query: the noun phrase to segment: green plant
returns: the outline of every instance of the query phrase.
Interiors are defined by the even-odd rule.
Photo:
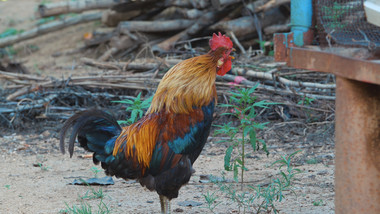
[[[78,196],[82,199],[96,199],[100,198],[101,199],[105,197],[105,193],[104,195],[102,188],[100,188],[97,190],[93,189],[95,188],[90,187],[90,190],[87,190],[85,194],[86,195],[80,196]]]
[[[70,206],[66,203],[65,202],[66,208],[66,209],[60,211],[60,213],[65,214],[92,214],[91,207],[88,203],[84,202],[82,202],[79,206],[75,205]]]
[[[39,162],[37,163],[38,167],[41,167],[39,168],[43,171],[48,171],[50,167],[46,166],[43,166],[43,164]]]
[[[153,96],[150,97],[144,100],[141,100],[141,94],[140,92],[136,98],[135,98],[118,101],[114,101],[112,102],[127,104],[128,106],[126,110],[127,111],[131,111],[131,115],[129,119],[125,121],[125,120],[118,121],[119,124],[125,124],[130,125],[132,124],[142,117],[144,113],[149,107],[153,98]]]
[[[4,48],[0,48],[0,58],[3,58],[7,56],[9,59],[13,59],[13,58],[17,53],[17,51],[12,47],[14,46],[8,46]]]
[[[215,201],[219,198],[216,196],[215,197],[215,192],[211,194],[208,191],[206,194],[202,194],[204,197],[206,201],[207,205],[207,207],[204,207],[208,209],[213,213],[215,213],[214,210],[221,202],[219,202]]]
[[[51,1],[49,0],[42,0],[40,4],[41,5],[45,5],[49,3],[51,3]],[[38,10],[38,8],[35,9]]]
[[[278,213],[278,209],[276,207],[276,202],[281,202],[285,197],[285,192],[291,191],[290,192],[294,193],[292,185],[293,180],[295,175],[299,174],[301,171],[292,167],[291,162],[292,158],[301,150],[299,150],[287,156],[288,157],[283,156],[278,160],[272,163],[270,166],[279,165],[279,172],[277,176],[264,185],[255,185],[257,186],[248,185],[250,191],[238,191],[233,183],[228,183],[223,174],[222,175],[222,179],[218,179],[212,176],[210,181],[217,185],[222,192],[226,194],[226,195],[232,202],[237,203],[240,213],[240,209],[243,209],[243,214],[247,211],[253,211],[256,213],[269,213],[271,212]],[[284,166],[285,170],[281,170]]]
[[[36,73],[41,74],[42,72],[39,68],[38,64],[36,63],[35,62],[33,66],[34,68]]]
[[[60,213],[65,214],[89,214],[96,213],[92,211],[92,207],[86,202],[82,201],[80,205],[73,205],[71,206],[66,203],[65,202],[66,208],[66,209],[60,211]],[[110,209],[107,206],[101,199],[98,205],[97,205],[98,207],[97,214],[107,214],[111,213]]]
[[[314,201],[313,202],[313,206],[320,206],[324,204],[324,202],[321,198],[320,200]]]
[[[11,185],[4,185],[5,188],[10,189]]]
[[[221,104],[221,107],[229,108],[230,112],[223,114],[226,115],[230,115],[238,119],[238,125],[234,128],[231,122],[223,125],[215,125],[219,128],[214,132],[217,134],[223,134],[228,136],[227,140],[222,140],[217,142],[226,142],[230,144],[226,151],[224,159],[224,168],[228,171],[233,171],[234,175],[234,179],[237,183],[239,174],[239,167],[240,169],[240,176],[241,188],[243,188],[244,178],[244,171],[248,170],[245,165],[245,159],[248,154],[245,149],[245,144],[250,144],[253,151],[258,151],[260,148],[269,154],[265,141],[256,137],[257,130],[264,129],[267,123],[259,123],[254,120],[258,114],[258,109],[268,108],[268,106],[277,103],[270,103],[266,101],[257,101],[255,96],[252,95],[258,85],[257,85],[249,89],[243,88],[237,89],[237,92],[230,91],[230,104]],[[242,133],[241,137],[238,137],[238,132]]]
[[[274,202],[276,201],[281,202],[284,197],[283,191],[290,191],[294,192],[291,185],[295,175],[300,173],[302,171],[299,169],[292,168],[291,161],[294,156],[302,150],[297,150],[299,151],[294,152],[286,157],[282,156],[280,160],[278,160],[271,164],[271,166],[278,164],[280,164],[279,168],[280,172],[279,173],[280,177],[272,179],[270,184],[264,188],[259,185],[255,187],[249,186],[250,188],[255,190],[258,194],[258,199],[262,198],[264,199],[258,207],[258,213],[263,209],[267,210],[265,211],[271,210],[276,213],[279,213],[275,206]],[[285,166],[286,167],[286,171],[282,171],[281,168]]]
[[[66,208],[66,209],[61,210],[60,213],[67,214],[90,214],[95,213],[102,214],[106,214],[110,213],[110,209],[107,206],[103,201],[106,195],[103,192],[102,187],[97,190],[96,190],[90,186],[87,182],[82,179],[82,182],[86,184],[89,188],[83,196],[78,195],[79,200],[81,201],[81,205],[74,205],[70,206],[66,203],[65,202]],[[97,212],[94,212],[91,206],[84,200],[91,200],[93,199],[100,199],[98,206]]]
[[[97,178],[98,177],[98,173],[104,170],[100,169],[96,168],[98,167],[93,166],[92,168],[91,166],[91,170],[94,174],[94,177]]]
[[[102,188],[100,188],[97,190],[96,190],[89,185],[85,180],[81,179],[82,183],[86,184],[89,188],[90,190],[87,190],[84,196],[79,196],[80,199],[99,199],[97,198],[103,199],[105,196],[105,194],[103,194]],[[91,191],[92,194],[89,194],[90,192]]]
[[[7,28],[6,30],[1,33],[0,34],[0,38],[3,38],[16,35],[21,33],[25,31],[23,30],[18,30],[14,28]]]
[[[318,164],[319,162],[320,161],[316,158],[313,158],[306,160],[306,163],[309,164]]]
[[[254,40],[258,43],[259,43],[261,51],[262,50],[264,50],[265,54],[267,54],[269,56],[274,56],[274,44],[271,40],[270,42],[268,41],[261,41],[258,39]]]
[[[298,100],[298,105],[306,105],[308,106],[312,104],[312,103],[315,99],[316,98],[312,98],[304,96],[303,95],[303,99],[299,101]]]
[[[36,24],[39,25],[46,24],[46,23],[54,21],[56,18],[55,16],[49,16],[51,17],[42,18],[37,20]]]

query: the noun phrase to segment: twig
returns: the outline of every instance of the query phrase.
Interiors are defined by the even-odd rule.
[[[45,103],[47,103],[56,98],[57,96],[58,98],[58,94],[52,94],[42,99],[34,101],[33,102],[32,104],[21,104],[16,107],[12,109],[1,108],[0,111],[0,113],[12,113],[24,111],[36,108],[39,108],[44,107]]]
[[[230,31],[229,33],[231,36],[231,37],[236,45],[237,45],[240,50],[241,50],[242,54],[246,55],[246,52],[244,48],[236,37],[234,33],[232,32],[234,31]]]
[[[25,94],[29,93],[33,91],[37,91],[38,89],[38,87],[34,86],[26,86],[7,96],[6,100],[9,101],[13,100],[18,97]]]

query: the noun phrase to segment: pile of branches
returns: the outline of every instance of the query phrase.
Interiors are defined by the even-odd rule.
[[[36,15],[43,17],[57,16],[61,14],[78,13],[82,14],[68,17],[51,22],[17,35],[0,39],[0,48],[30,38],[71,25],[88,21],[101,20],[103,26],[85,36],[84,45],[79,50],[106,47],[104,51],[98,51],[98,55],[92,58],[80,58],[81,65],[91,66],[98,75],[86,76],[53,77],[28,74],[17,72],[26,70],[22,65],[15,63],[2,67],[0,62],[0,80],[2,84],[0,91],[0,124],[14,128],[23,125],[24,119],[44,119],[59,120],[67,118],[76,111],[94,106],[121,109],[112,101],[134,98],[140,91],[145,95],[152,94],[166,71],[181,60],[205,53],[211,33],[219,31],[226,33],[231,37],[238,50],[232,71],[224,76],[217,79],[217,88],[221,102],[227,101],[231,87],[254,87],[258,84],[256,95],[261,99],[269,100],[280,104],[275,106],[273,110],[278,117],[285,121],[292,117],[305,118],[310,116],[310,111],[317,112],[313,115],[317,121],[333,119],[334,109],[332,102],[335,98],[335,84],[332,75],[286,68],[282,63],[274,63],[272,58],[265,56],[271,48],[270,43],[262,43],[270,40],[275,32],[289,31],[289,0],[258,0],[254,1],[228,0],[168,0],[164,1],[150,0],[90,0],[88,1],[68,1],[40,5]],[[146,50],[151,54],[142,61],[139,53]],[[63,53],[57,53],[54,57],[78,51],[77,48]]]
[[[43,34],[79,23],[97,20],[101,20],[103,27],[85,36],[86,40],[86,47],[107,44],[109,49],[97,59],[104,61],[116,56],[123,56],[135,50],[144,48],[147,44],[156,53],[163,54],[172,51],[174,47],[192,39],[208,41],[208,37],[213,32],[223,32],[232,37],[242,53],[246,53],[245,47],[249,47],[253,45],[260,46],[260,41],[269,41],[275,32],[289,31],[289,17],[290,11],[289,6],[290,0],[257,0],[253,1],[229,0],[133,0],[87,0],[85,1],[64,1],[56,3],[46,3],[38,6],[37,17],[45,18],[64,14],[81,13],[74,16],[65,16],[55,21],[40,25],[35,28],[16,35],[0,39],[0,48],[8,46],[20,41],[38,36]]]
[[[160,63],[150,63],[140,64],[136,62],[120,62],[116,63],[100,62],[82,57],[81,62],[100,68],[105,68],[119,70],[133,68],[135,72],[126,71],[122,75],[108,74],[89,76],[73,76],[60,78],[48,76],[42,76],[27,74],[20,74],[0,71],[0,79],[5,80],[0,95],[0,122],[9,127],[15,127],[22,126],[22,118],[59,120],[67,118],[78,110],[95,107],[104,107],[108,109],[113,109],[118,112],[126,107],[121,105],[116,105],[113,101],[128,99],[133,99],[140,91],[146,96],[152,95],[166,70],[178,62],[178,60],[173,59]],[[255,64],[244,64],[244,60],[237,60],[236,64],[231,73],[222,77],[218,76],[216,83],[221,102],[227,102],[231,90],[242,87],[257,87],[255,95],[261,100],[266,99],[280,104],[273,107],[277,118],[286,121],[292,118],[300,118],[309,119],[312,111],[315,121],[333,120],[334,110],[333,101],[335,97],[335,88],[334,79],[330,74],[299,70],[288,68],[279,63],[274,63],[264,57]]]

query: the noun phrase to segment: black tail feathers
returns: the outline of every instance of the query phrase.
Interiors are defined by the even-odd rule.
[[[105,154],[104,148],[106,144],[109,140],[114,139],[120,134],[121,128],[114,117],[110,114],[101,110],[93,109],[91,110],[87,110],[77,113],[67,120],[64,124],[61,130],[60,135],[60,149],[63,154],[65,153],[65,137],[68,131],[72,126],[71,136],[70,134],[68,150],[71,158],[73,154],[75,139],[77,138],[81,146],[85,149],[89,151],[94,152],[99,155]]]

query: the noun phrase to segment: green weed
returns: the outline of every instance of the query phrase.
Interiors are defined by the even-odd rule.
[[[100,188],[97,190],[93,189],[95,188],[90,187],[90,190],[87,190],[85,194],[85,195],[79,197],[82,199],[103,199],[105,197],[105,193],[104,195],[102,188]]]
[[[60,213],[65,214],[91,214],[95,213],[100,214],[107,214],[111,213],[110,209],[108,207],[103,201],[103,200],[106,196],[103,192],[102,187],[97,190],[96,190],[88,184],[83,180],[81,181],[85,183],[86,183],[89,188],[83,196],[78,195],[78,197],[81,202],[79,205],[74,205],[70,206],[69,204],[65,202],[66,208],[60,211]],[[96,212],[92,209],[91,205],[90,205],[84,200],[92,200],[95,199],[100,199],[99,203],[97,206],[98,208]]]
[[[96,168],[98,167],[93,166],[92,168],[91,166],[91,170],[94,174],[94,177],[97,178],[98,177],[98,173],[104,170],[100,169]]]
[[[80,199],[100,199],[98,198],[103,199],[105,197],[105,193],[104,195],[103,192],[102,188],[100,188],[97,190],[96,190],[88,184],[85,180],[81,179],[82,182],[88,186],[90,190],[87,190],[84,196],[79,196]]]
[[[48,166],[43,166],[43,164],[38,162],[37,164],[39,168],[43,171],[48,171],[50,167]]]
[[[313,202],[313,206],[323,206],[324,204],[324,202],[321,198],[320,200],[314,201]]]
[[[215,213],[214,210],[221,202],[217,202],[218,197],[216,196],[215,195],[216,192],[215,192],[211,194],[208,191],[206,194],[202,194],[204,197],[206,201],[207,205],[207,207],[204,207],[208,209],[213,213]]]
[[[18,30],[14,28],[7,28],[6,30],[1,33],[0,34],[0,38],[3,38],[16,35],[21,33],[25,31],[23,30]]]
[[[129,119],[127,120],[122,120],[117,122],[120,124],[125,124],[130,125],[134,123],[139,119],[142,117],[145,112],[149,107],[153,98],[153,96],[150,97],[144,100],[141,100],[141,93],[139,93],[137,97],[133,99],[129,99],[118,101],[112,101],[118,103],[127,104],[128,107],[127,107],[126,111],[130,111],[131,113],[131,115]]]
[[[66,208],[60,211],[60,213],[65,214],[91,214],[95,213],[100,214],[107,214],[111,213],[111,211],[103,201],[101,200],[97,206],[98,206],[98,210],[95,212],[93,211],[91,206],[86,202],[82,201],[80,205],[73,205],[71,206],[66,203],[65,202]]]
[[[302,100],[298,101],[298,105],[303,105],[310,106],[315,99],[316,98],[312,98],[304,96]]]
[[[224,159],[224,168],[228,171],[233,171],[234,175],[234,180],[238,183],[239,171],[240,168],[240,176],[241,188],[243,188],[244,178],[244,171],[248,170],[245,164],[245,159],[248,154],[245,149],[245,144],[250,144],[253,151],[257,151],[261,149],[269,154],[265,141],[261,139],[257,139],[257,130],[261,130],[265,128],[266,123],[259,123],[255,121],[259,109],[268,108],[269,105],[273,105],[277,103],[270,103],[266,101],[257,101],[255,96],[252,95],[258,85],[249,89],[243,88],[239,89],[235,92],[231,90],[230,103],[228,104],[222,104],[219,106],[227,108],[231,111],[222,115],[230,115],[238,119],[238,126],[234,127],[231,122],[223,125],[216,125],[219,129],[215,130],[215,134],[222,134],[228,136],[227,140],[222,140],[217,142],[225,142],[229,144],[229,146],[226,151]],[[238,133],[242,133],[241,137],[236,136]]]
[[[291,162],[292,158],[300,151],[297,151],[287,156],[283,156],[278,160],[274,162],[270,165],[272,167],[277,165],[279,170],[278,176],[270,180],[270,182],[264,185],[255,185],[257,186],[248,185],[248,191],[240,191],[236,188],[236,184],[227,182],[223,173],[222,175],[222,179],[218,179],[214,177],[211,177],[211,181],[218,186],[221,191],[226,195],[228,199],[237,204],[240,213],[242,209],[243,214],[247,212],[262,213],[272,213],[270,212],[278,213],[279,211],[276,207],[276,203],[282,201],[285,197],[285,192],[290,192],[294,193],[292,186],[292,181],[294,180],[294,176],[300,173],[301,171],[292,167]],[[211,208],[214,209],[215,207]]]
[[[4,48],[0,48],[0,58],[8,57],[9,59],[13,59],[14,57],[17,53],[17,51],[12,47],[14,46],[8,46]]]
[[[306,160],[306,163],[309,164],[318,164],[319,162],[319,160],[315,158],[310,159]]]

